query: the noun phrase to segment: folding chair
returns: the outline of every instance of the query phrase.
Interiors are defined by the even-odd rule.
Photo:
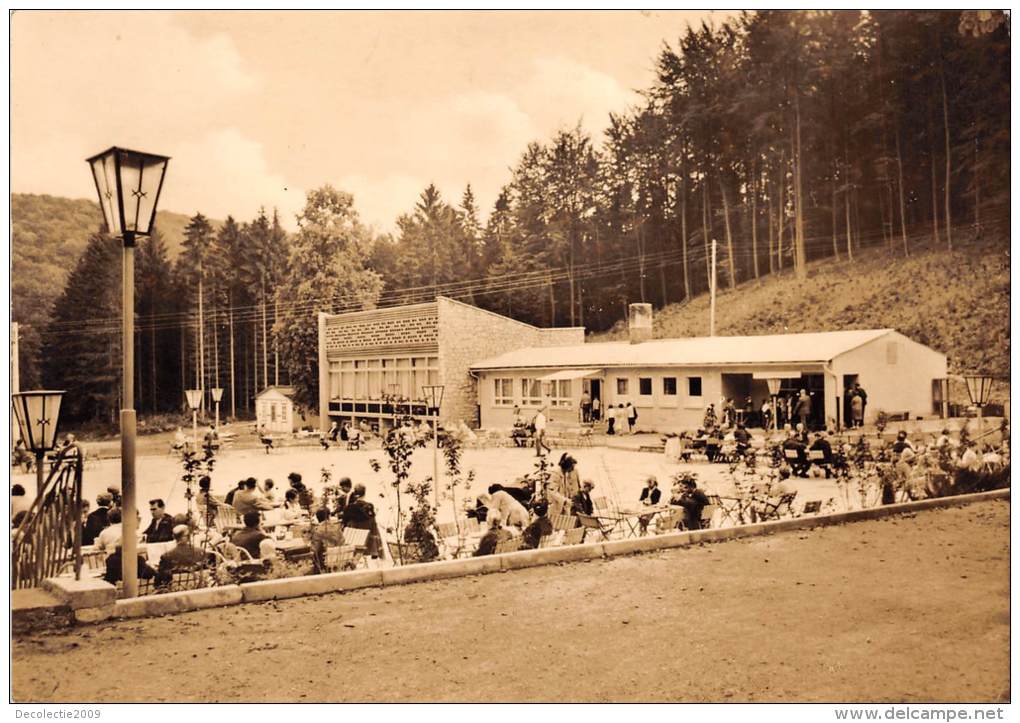
[[[613,508],[610,503],[606,497],[598,497],[593,499],[593,505],[595,509],[600,510],[609,510]]]
[[[563,535],[562,544],[567,545],[580,544],[583,540],[587,528],[583,527],[575,527],[565,531]]]
[[[676,530],[681,525],[683,518],[683,509],[670,509],[669,511],[660,515],[656,519],[656,534],[662,534]]]
[[[439,537],[444,539],[458,537],[462,534],[458,529],[456,523],[439,523],[437,526]]]
[[[208,587],[210,583],[209,573],[204,566],[197,566],[192,569],[179,571],[172,573],[171,578],[166,585],[156,586],[155,592],[160,593],[176,592],[192,590]]]
[[[709,500],[711,505],[717,507],[720,511],[720,521],[718,526],[721,527],[728,519],[734,527],[743,523],[741,512],[741,501],[736,498],[723,498],[718,495],[709,495]]]
[[[702,510],[700,518],[701,529],[711,529],[716,512],[721,507],[711,504],[705,506]]]
[[[779,519],[785,515],[792,515],[792,503],[796,496],[796,492],[788,494],[785,494],[777,498],[773,497],[764,499],[757,511],[757,518],[758,522]]]
[[[243,524],[240,516],[234,508],[225,504],[221,504],[216,507],[215,514],[215,526],[223,533],[232,530],[243,528]]]
[[[559,543],[561,537],[561,533],[554,532],[554,533],[540,537],[538,545],[539,549],[554,547]]]
[[[520,549],[522,542],[522,537],[517,536],[507,540],[503,540],[498,542],[495,549],[495,554],[500,554],[504,553],[515,552]]]
[[[554,530],[561,531],[568,531],[578,526],[578,522],[577,517],[570,515],[556,515],[551,518]]]
[[[600,518],[582,514],[578,514],[577,517],[581,523],[586,532],[592,530],[598,531],[601,535],[603,540],[609,540],[611,535],[615,530],[619,523],[618,519],[611,524],[604,524]]]
[[[467,534],[470,535],[478,534],[481,530],[481,526],[477,518],[472,517],[470,518],[466,518],[464,525],[462,529],[466,530]]]
[[[391,557],[395,565],[410,564],[420,561],[420,550],[417,543],[399,543],[395,541],[388,541],[388,545]]]

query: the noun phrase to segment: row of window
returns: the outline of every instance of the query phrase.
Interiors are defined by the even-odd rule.
[[[520,395],[515,399],[514,380],[509,378],[494,378],[494,406],[512,406],[516,403],[522,406],[541,406],[547,397],[550,406],[568,408],[572,406],[573,392],[573,384],[571,380],[557,380],[545,382],[538,379],[528,378],[520,379]],[[702,397],[702,377],[687,377],[687,396],[698,398]],[[677,377],[662,377],[662,396],[676,396],[678,387]],[[653,379],[649,377],[638,377],[638,396],[653,396]],[[621,397],[630,396],[630,378],[618,378],[616,380],[616,396]]]
[[[702,377],[686,377],[687,383],[687,397],[702,397]],[[662,377],[662,396],[677,396],[677,377]],[[638,396],[653,396],[653,379],[649,377],[638,377]],[[629,378],[616,378],[616,390],[617,396],[629,396],[630,392]]]
[[[418,400],[423,398],[422,386],[439,384],[438,357],[422,356],[418,357],[397,357],[331,361],[329,365],[329,391],[331,400],[380,400],[385,396],[394,396],[406,399]]]

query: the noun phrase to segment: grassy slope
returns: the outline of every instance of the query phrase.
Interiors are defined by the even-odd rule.
[[[915,340],[947,354],[952,374],[974,369],[1008,373],[1010,345],[1010,287],[1008,239],[998,239],[949,253],[943,248],[915,248],[909,258],[877,249],[856,255],[854,263],[826,260],[810,264],[808,280],[799,283],[790,272],[738,285],[734,291],[720,291],[717,300],[717,333],[721,335],[746,335],[852,329],[893,328]],[[654,334],[658,338],[708,335],[709,299],[705,294],[686,304],[671,305],[655,313]],[[592,342],[626,338],[624,323],[609,332],[594,336]]]

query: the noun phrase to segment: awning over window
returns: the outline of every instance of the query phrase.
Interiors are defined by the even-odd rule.
[[[603,370],[599,369],[569,369],[567,370],[561,370],[539,378],[543,381],[569,380],[599,376],[603,375]]]

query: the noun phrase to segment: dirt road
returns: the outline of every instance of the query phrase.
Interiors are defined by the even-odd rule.
[[[547,567],[432,583],[203,611],[164,618],[114,623],[14,641],[11,684],[15,701],[232,701],[236,702],[339,701],[1009,701],[1009,503],[991,502],[891,519],[603,561]]]

